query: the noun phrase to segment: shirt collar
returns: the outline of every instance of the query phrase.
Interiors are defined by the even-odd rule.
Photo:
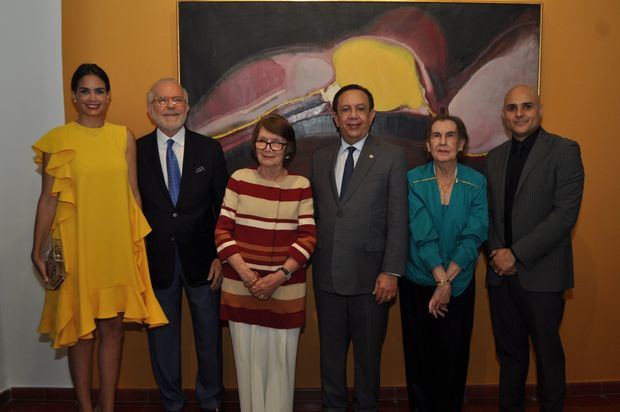
[[[515,151],[517,147],[523,147],[528,153],[532,148],[539,134],[541,128],[540,126],[524,139],[521,142],[513,138],[512,139],[511,149]]]
[[[158,127],[156,132],[157,136],[158,146],[167,146],[167,139],[173,139],[175,143],[182,147],[184,146],[185,138],[185,127],[182,127],[176,134],[171,137],[166,136]]]
[[[341,137],[341,145],[340,147],[339,154],[341,154],[349,148],[347,147],[355,147],[357,151],[358,150],[361,151],[368,136],[368,134],[367,133],[364,137],[352,145],[348,143],[343,139]]]

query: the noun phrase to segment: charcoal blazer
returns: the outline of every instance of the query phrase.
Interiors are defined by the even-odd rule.
[[[343,295],[372,294],[377,276],[382,272],[404,274],[408,243],[408,223],[406,161],[403,149],[370,134],[367,138],[356,164],[343,200],[339,199],[334,172],[337,156],[341,143],[340,139],[335,143],[315,152],[313,166],[312,182],[317,229],[317,246],[313,258],[314,287],[332,293]]]
[[[513,243],[511,248],[517,259],[517,275],[524,289],[535,292],[557,292],[572,288],[574,283],[571,234],[579,212],[584,182],[584,172],[579,145],[571,140],[550,134],[541,128],[521,173],[512,207],[512,231]],[[487,159],[487,178],[489,194],[489,211],[490,215],[488,251],[506,247],[505,237],[504,210],[506,177],[511,141],[508,141],[489,152]],[[487,269],[487,283],[496,286],[502,281],[490,265]]]
[[[156,130],[137,140],[137,158],[138,182],[142,200],[144,214],[153,230],[146,238],[146,244],[152,285],[159,290],[170,286],[175,269],[175,251],[178,250],[184,276],[191,286],[198,286],[207,283],[207,278],[212,261],[217,256],[214,244],[214,228],[219,213],[228,179],[228,173],[221,145],[213,139],[196,133],[186,129],[181,183],[177,206],[173,204],[165,182],[158,152]]]

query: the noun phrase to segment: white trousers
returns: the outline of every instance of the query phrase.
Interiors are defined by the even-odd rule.
[[[293,407],[296,359],[300,328],[288,329],[278,329],[261,326],[229,321],[237,378],[240,406],[241,412],[293,412]]]

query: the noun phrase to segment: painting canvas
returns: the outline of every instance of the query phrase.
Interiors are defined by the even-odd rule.
[[[339,136],[332,120],[331,102],[336,91],[345,84],[356,83],[367,87],[374,95],[377,114],[372,130],[373,134],[405,147],[410,168],[427,161],[424,145],[424,131],[429,114],[448,113],[459,116],[465,121],[469,134],[466,162],[480,169],[486,152],[507,139],[500,117],[503,95],[512,84],[526,83],[537,87],[539,79],[541,4],[370,2],[207,1],[203,2],[179,2],[179,67],[181,80],[190,95],[189,128],[219,140],[223,146],[231,171],[252,165],[248,142],[254,125],[261,116],[273,112],[283,115],[294,125],[299,151],[290,169],[308,175],[314,150]]]

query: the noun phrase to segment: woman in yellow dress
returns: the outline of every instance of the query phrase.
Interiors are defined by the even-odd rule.
[[[32,254],[33,263],[45,283],[49,282],[42,251],[49,235],[60,240],[63,250],[67,277],[57,290],[47,290],[39,331],[52,337],[54,348],[68,347],[69,366],[80,411],[93,412],[90,396],[94,340],[98,339],[97,357],[99,365],[99,412],[113,412],[123,339],[123,322],[140,322],[152,327],[168,323],[151,288],[143,237],[151,230],[141,211],[136,174],[134,137],[126,127],[105,122],[106,111],[110,100],[110,84],[107,74],[96,64],[81,64],[74,73],[71,82],[73,101],[78,113],[77,120],[51,130],[33,145],[37,163],[42,166],[42,188],[37,207]]]

